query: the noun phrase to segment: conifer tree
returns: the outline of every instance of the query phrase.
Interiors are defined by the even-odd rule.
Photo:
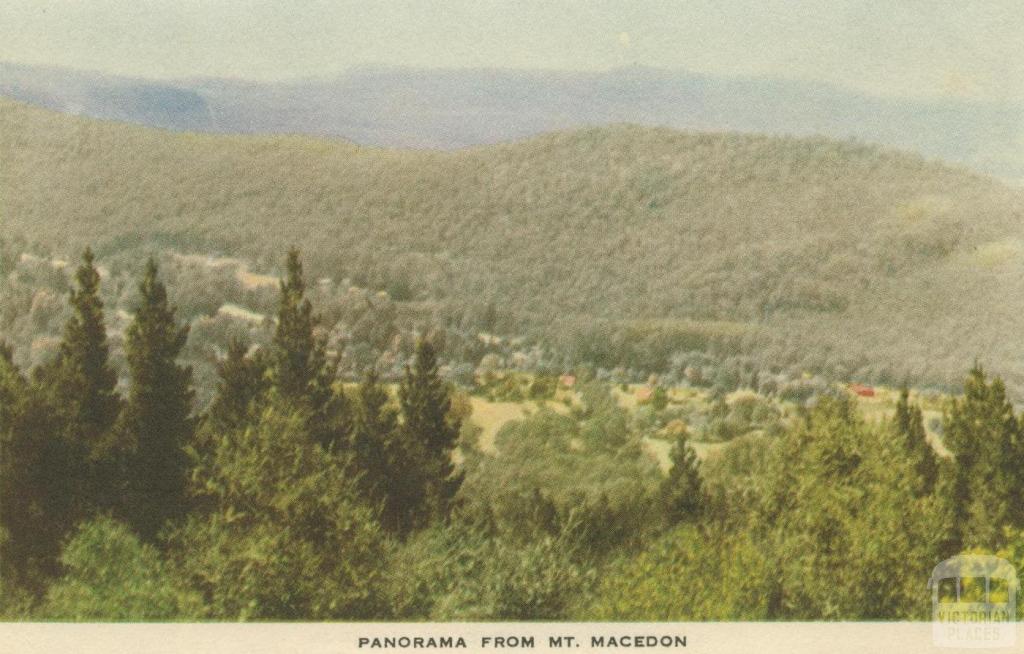
[[[913,469],[893,441],[891,429],[865,422],[850,398],[821,397],[816,405],[780,437],[771,450],[753,518],[753,534],[774,574],[764,576],[768,586],[759,592],[768,599],[767,607],[769,618],[804,619],[878,619],[884,616],[919,616],[925,603],[920,578],[938,559],[940,527],[934,496],[917,496],[919,489],[908,481],[914,476]]]
[[[0,577],[11,583],[17,580],[24,583],[26,570],[30,567],[31,549],[35,547],[52,554],[56,551],[55,542],[40,543],[38,539],[48,535],[38,519],[33,519],[31,507],[44,505],[40,486],[33,482],[40,472],[38,462],[39,442],[24,428],[23,419],[29,396],[28,384],[14,363],[11,349],[4,343],[0,343]]]
[[[398,512],[394,504],[397,495],[390,492],[393,479],[398,476],[391,474],[401,460],[396,433],[397,417],[395,410],[389,406],[388,392],[379,384],[376,373],[371,366],[358,390],[358,402],[350,444],[352,457],[351,466],[358,476],[358,488],[369,505],[381,507],[383,516],[393,516]]]
[[[946,447],[955,455],[954,477],[952,481],[955,540],[963,547],[997,548],[1002,544],[1004,528],[1008,526],[1021,526],[1022,510],[1020,499],[1024,493],[1024,482],[1021,429],[1005,391],[1003,383],[998,377],[988,382],[982,367],[975,365],[965,382],[963,398],[953,402],[945,418],[944,434]]]
[[[936,484],[938,472],[938,460],[934,450],[928,442],[923,421],[923,415],[919,406],[910,406],[908,388],[904,387],[901,392],[893,422],[897,438],[912,468],[917,474],[921,494],[928,494],[932,492]]]
[[[29,383],[16,367],[12,359],[0,352],[0,579],[19,585],[38,595],[49,581],[60,572],[58,557],[62,543],[75,523],[97,508],[96,497],[86,496],[88,476],[92,469],[80,440],[67,440],[65,417],[57,412],[44,389]]]
[[[110,444],[110,431],[120,411],[120,399],[116,391],[117,377],[109,362],[109,349],[104,321],[103,304],[100,298],[100,276],[94,265],[94,256],[90,248],[84,250],[82,263],[75,273],[77,288],[72,290],[70,299],[73,314],[66,324],[56,359],[52,363],[37,370],[37,380],[51,392],[54,406],[65,416],[69,429],[74,432],[73,438],[84,447],[90,460],[101,458]]]
[[[689,446],[687,433],[685,429],[680,432],[670,452],[671,466],[667,478],[662,481],[659,491],[659,496],[667,522],[671,525],[692,520],[700,516],[704,505],[704,491],[699,468],[699,462],[693,449]]]
[[[313,383],[320,369],[324,366],[323,350],[317,347],[314,331],[316,320],[312,312],[312,305],[305,295],[306,286],[298,250],[292,249],[288,251],[285,276],[280,285],[280,297],[277,326],[273,339],[275,348],[274,373],[274,386],[283,398],[294,400],[308,397]]]
[[[325,341],[315,336],[317,320],[313,313],[311,304],[305,296],[306,287],[298,249],[291,248],[287,257],[285,278],[281,282],[277,325],[273,339],[272,384],[278,396],[309,413],[311,437],[327,449],[334,449],[348,441],[350,425],[348,403],[344,393],[334,390],[333,385],[336,375],[336,365],[327,361]]]
[[[125,354],[131,378],[131,386],[123,421],[124,434],[132,446],[125,471],[128,488],[127,511],[131,523],[143,539],[152,540],[165,522],[183,511],[187,461],[183,448],[191,441],[195,421],[190,417],[193,394],[191,387],[192,368],[178,365],[177,359],[187,340],[189,327],[176,325],[173,308],[168,305],[166,288],[159,279],[156,261],[150,259],[139,287],[140,302],[125,338]]]
[[[75,275],[75,286],[70,295],[72,315],[65,325],[62,340],[55,359],[36,368],[32,384],[22,383],[7,386],[21,390],[8,406],[4,453],[10,473],[3,476],[3,498],[18,498],[17,503],[7,502],[3,519],[7,542],[3,549],[8,562],[16,562],[21,579],[31,585],[59,571],[57,557],[61,543],[77,522],[98,511],[112,508],[111,477],[116,461],[117,447],[113,427],[122,406],[116,390],[117,377],[109,363],[109,352],[100,289],[100,278],[91,249],[86,249]],[[3,356],[8,372],[15,370],[11,358]],[[8,380],[23,379],[16,372],[8,375]]]
[[[218,366],[217,370],[219,378],[216,395],[206,415],[207,426],[214,431],[221,431],[242,426],[248,421],[254,401],[266,392],[267,384],[265,376],[266,365],[259,351],[250,356],[248,344],[243,339],[234,338],[229,342],[226,357]]]
[[[87,248],[75,275],[76,285],[70,295],[72,314],[65,325],[62,340],[55,358],[34,371],[34,390],[38,402],[34,412],[46,414],[52,429],[45,441],[38,444],[40,458],[36,482],[47,488],[46,517],[61,530],[70,529],[78,521],[97,511],[111,508],[115,494],[111,481],[122,444],[117,441],[114,425],[121,410],[121,399],[116,390],[117,377],[109,362],[109,351],[100,292],[100,278],[91,249]]]
[[[399,398],[403,420],[402,433],[407,453],[420,456],[411,461],[421,477],[419,497],[414,499],[403,531],[420,526],[431,520],[447,518],[452,502],[462,482],[463,474],[457,474],[452,459],[460,428],[458,422],[449,419],[450,400],[449,390],[439,375],[435,351],[429,340],[422,339],[417,343],[413,366],[407,366],[404,378],[399,389]],[[413,465],[406,469],[412,475]]]

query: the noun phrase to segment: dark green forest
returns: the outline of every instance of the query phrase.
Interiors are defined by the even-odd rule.
[[[0,608],[7,619],[78,620],[861,620],[926,619],[931,606],[926,581],[934,564],[960,551],[993,551],[1024,567],[1024,417],[1015,412],[1002,381],[975,366],[962,382],[963,392],[945,401],[941,427],[944,455],[927,442],[922,410],[905,390],[892,417],[880,422],[863,419],[849,395],[825,387],[782,418],[753,402],[747,420],[773,424],[754,437],[732,439],[714,459],[698,460],[686,425],[676,425],[668,470],[661,470],[641,453],[640,436],[674,411],[663,396],[641,417],[616,403],[609,381],[580,369],[578,401],[562,412],[542,408],[498,432],[496,456],[475,449],[462,390],[442,369],[446,364],[444,329],[419,328],[393,385],[382,381],[376,364],[362,369],[357,383],[345,383],[342,352],[331,342],[297,249],[285,256],[267,340],[257,344],[235,334],[218,358],[210,400],[198,400],[194,372],[184,358],[192,335],[155,258],[142,265],[129,296],[132,310],[117,347],[123,360],[115,366],[104,296],[100,262],[88,248],[75,265],[54,353],[29,367],[19,366],[9,345],[0,352]],[[527,392],[547,396],[552,390],[536,380]]]

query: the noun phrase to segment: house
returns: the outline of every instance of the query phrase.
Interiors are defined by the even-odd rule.
[[[573,388],[576,383],[576,376],[569,374],[564,374],[559,377],[559,385],[565,388]]]
[[[637,389],[635,393],[635,397],[638,404],[645,404],[652,401],[654,394],[654,389],[649,386],[644,386]]]
[[[872,387],[859,384],[850,384],[848,388],[851,392],[860,397],[875,397],[875,391]]]

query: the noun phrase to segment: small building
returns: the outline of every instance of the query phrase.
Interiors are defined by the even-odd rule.
[[[576,383],[576,376],[569,374],[564,374],[559,377],[559,385],[565,388],[573,388]]]
[[[851,392],[860,397],[875,397],[875,391],[872,387],[860,384],[850,384],[848,388]]]

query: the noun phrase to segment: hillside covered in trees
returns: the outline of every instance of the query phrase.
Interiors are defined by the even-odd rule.
[[[443,153],[376,149],[301,137],[242,137],[178,134],[60,115],[3,100],[0,110],[0,213],[5,235],[20,235],[66,259],[90,243],[103,261],[139,260],[152,251],[241,257],[258,270],[276,272],[282,242],[302,248],[312,277],[344,280],[417,306],[444,324],[490,313],[493,332],[531,337],[577,362],[609,367],[628,365],[654,371],[667,368],[674,354],[692,350],[753,357],[764,367],[790,366],[836,378],[954,385],[975,359],[992,364],[1016,392],[1024,381],[1024,345],[1007,335],[1021,330],[1024,292],[1024,195],[990,179],[911,155],[848,142],[684,132],[624,126],[556,133],[517,143]]]
[[[0,617],[7,619],[164,621],[168,620],[838,620],[921,619],[928,615],[930,594],[924,582],[934,563],[959,552],[991,551],[1024,566],[1024,515],[1017,499],[1024,490],[1024,420],[1007,400],[1003,383],[975,367],[966,378],[963,395],[943,402],[941,452],[928,439],[919,398],[904,389],[890,416],[866,420],[850,395],[826,389],[808,401],[773,403],[750,393],[718,403],[730,423],[745,406],[749,425],[763,424],[701,461],[695,453],[688,425],[665,392],[632,413],[621,406],[608,383],[581,377],[576,390],[505,425],[486,451],[466,421],[470,408],[441,374],[434,336],[421,334],[394,390],[381,384],[372,365],[354,389],[338,382],[337,357],[329,355],[297,250],[287,254],[271,338],[263,348],[235,339],[218,365],[216,394],[206,409],[195,410],[192,369],[180,360],[191,330],[180,323],[155,259],[148,259],[133,296],[134,310],[124,334],[125,377],[115,374],[96,258],[88,248],[77,265],[56,355],[26,371],[15,364],[10,347],[0,344]],[[672,439],[668,464],[660,470],[643,446],[654,431]],[[555,397],[536,380],[529,393],[538,399]]]
[[[1024,424],[1002,379],[1022,380],[1020,324],[1022,195],[992,180],[908,155],[855,144],[621,127],[555,134],[520,143],[445,153],[369,149],[335,141],[175,134],[69,117],[2,102],[0,116],[0,618],[70,620],[841,620],[924,619],[930,606],[925,580],[935,563],[959,552],[994,552],[1024,567]],[[857,398],[874,389],[829,380],[955,385],[955,394],[905,389],[867,414]],[[476,411],[506,412],[500,423],[476,423]]]

